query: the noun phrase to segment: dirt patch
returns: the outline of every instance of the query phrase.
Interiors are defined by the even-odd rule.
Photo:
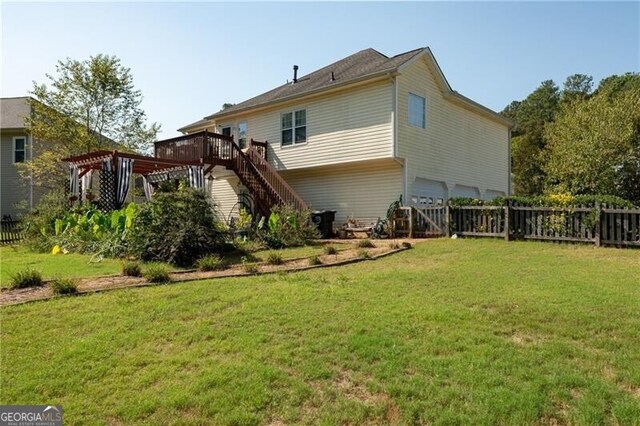
[[[287,260],[280,265],[271,265],[264,263],[256,264],[258,274],[263,274],[301,271],[315,268],[337,266],[367,260],[374,260],[406,249],[404,248],[391,248],[388,241],[375,242],[376,247],[365,249],[351,248],[339,251],[336,255],[319,255],[320,265],[311,265],[308,258],[300,258]],[[78,294],[82,294],[123,288],[156,285],[148,282],[143,278],[120,276],[104,276],[76,280],[78,290]],[[10,290],[4,288],[0,293],[0,306],[24,303],[56,297],[49,286],[42,287]],[[236,265],[221,271],[204,272],[191,270],[174,272],[170,274],[172,282],[177,282],[221,278],[253,275],[246,272],[243,265]],[[362,256],[363,250],[367,252],[367,259]]]

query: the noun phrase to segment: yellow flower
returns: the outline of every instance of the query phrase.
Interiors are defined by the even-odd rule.
[[[52,249],[51,254],[55,255],[58,254],[62,251],[59,245],[55,245]]]

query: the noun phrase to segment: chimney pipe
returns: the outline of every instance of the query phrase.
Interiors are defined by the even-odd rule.
[[[297,72],[299,68],[298,65],[294,65],[293,68],[294,74],[293,78],[293,82],[294,84],[297,83]]]
[[[331,72],[331,77],[330,81],[332,81],[332,82],[336,80],[335,77],[334,71]]]

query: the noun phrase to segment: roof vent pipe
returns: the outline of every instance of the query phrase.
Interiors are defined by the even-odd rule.
[[[335,77],[335,75],[333,71],[331,73],[331,80],[329,81],[333,81],[332,82],[336,80]]]
[[[293,82],[294,84],[297,83],[297,73],[299,68],[298,65],[294,65],[293,68],[294,74],[293,78]]]

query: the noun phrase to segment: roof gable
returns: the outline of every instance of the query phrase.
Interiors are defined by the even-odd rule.
[[[401,65],[422,51],[424,49],[416,49],[390,58],[373,49],[369,48],[356,53],[304,76],[300,77],[295,83],[291,82],[283,85],[204,118],[213,119],[233,113],[292,98],[302,96],[309,93],[349,83],[367,77],[394,71]]]

